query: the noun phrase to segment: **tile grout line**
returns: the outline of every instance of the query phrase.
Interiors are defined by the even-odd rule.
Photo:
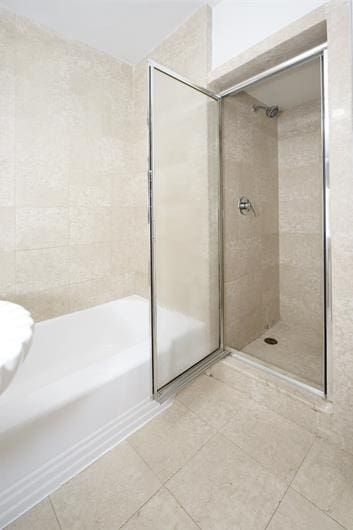
[[[158,490],[137,509],[123,524],[120,528],[121,528],[139,512],[154,496],[164,488],[168,491],[180,506],[183,510],[193,521],[199,527],[192,517],[174,496],[166,485],[169,480],[170,480],[189,462],[217,433],[214,433],[208,440],[203,443],[198,450],[167,479],[165,481],[161,480],[153,469],[136,448],[129,443],[129,438],[126,439],[127,442],[136,455],[141,458],[141,459],[161,484]],[[203,420],[204,424],[206,422]]]
[[[163,488],[163,484],[161,484],[157,491],[146,500],[138,509],[121,524],[121,526],[119,526],[119,529],[123,529],[128,523],[128,522],[132,520],[139,511],[143,509],[143,507],[147,505]]]
[[[48,499],[51,507],[53,511],[57,522],[60,529],[61,530],[62,530],[62,526],[59,519],[58,514],[57,514],[52,500],[50,496],[51,495],[48,495]]]
[[[307,457],[311,450],[317,438],[317,435],[315,435],[313,440],[309,448],[305,454],[298,468],[293,477],[289,483],[288,486],[282,496],[276,508],[272,514],[265,528],[265,530],[267,530],[270,524],[282,503],[297,475]]]
[[[189,410],[194,414],[201,420],[206,423],[217,432],[210,438],[210,440],[217,434],[218,434],[228,441],[230,442],[240,450],[254,462],[261,466],[265,471],[269,473],[278,480],[285,483],[287,482],[285,481],[266,467],[265,467],[263,463],[259,461],[249,452],[232,440],[222,432],[222,430],[228,422],[226,421],[221,427],[217,428],[199,415],[199,414],[183,403],[176,398],[176,400],[182,405]],[[298,468],[293,477],[289,483],[290,487],[295,477],[311,448],[318,435],[309,431],[300,425],[285,417],[272,410],[265,406],[260,404],[250,396],[250,400],[252,400],[255,404],[263,407],[269,410],[270,413],[276,414],[287,421],[293,424],[294,427],[299,428],[305,431],[309,434],[314,436],[313,440],[310,445],[309,448],[298,467]],[[224,381],[217,380],[221,383],[226,384],[222,382]],[[197,452],[203,447],[202,445]],[[206,377],[212,377],[211,375]],[[184,463],[182,467],[185,465]]]
[[[174,499],[186,515],[193,521],[197,528],[198,528],[201,530],[201,528],[191,515],[186,509],[179,501],[169,489],[165,485],[165,488],[168,492]]]
[[[294,487],[292,487],[293,491],[294,491],[313,506],[328,517],[334,522],[338,524],[343,530],[348,530],[345,526],[341,525],[343,524],[341,523],[332,517],[329,513],[322,509],[317,505]]]

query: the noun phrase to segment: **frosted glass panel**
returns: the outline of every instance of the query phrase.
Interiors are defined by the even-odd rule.
[[[218,224],[219,190],[218,107],[218,102],[193,88],[159,71],[154,72],[154,161],[153,184],[154,249],[156,312],[156,343],[158,355],[158,387],[160,388],[211,353],[219,348],[219,228]]]

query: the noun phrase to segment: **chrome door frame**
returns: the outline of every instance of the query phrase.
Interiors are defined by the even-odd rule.
[[[218,221],[219,225],[218,236],[219,253],[218,258],[219,282],[219,347],[214,351],[209,353],[201,360],[163,386],[158,388],[158,356],[157,333],[157,310],[156,287],[155,246],[154,215],[154,206],[153,202],[154,196],[154,75],[156,71],[160,72],[213,99],[218,102],[219,135],[219,150],[221,150],[221,98],[216,94],[196,84],[151,60],[148,63],[148,137],[149,141],[148,152],[148,212],[150,243],[149,270],[150,284],[150,319],[152,363],[152,396],[159,401],[163,401],[174,395],[176,391],[188,384],[196,377],[223,357],[229,353],[224,350],[223,343],[223,262],[222,189],[223,189],[221,171],[219,173],[219,192]],[[219,151],[219,160],[221,161],[221,152]]]
[[[327,41],[321,44],[271,68],[249,78],[218,93],[218,97],[222,99],[227,96],[235,94],[254,84],[315,58],[320,58],[321,96],[321,128],[323,163],[322,171],[323,181],[323,222],[324,286],[324,315],[323,332],[324,336],[323,367],[324,380],[322,391],[313,386],[305,385],[307,389],[328,399],[332,399],[332,292],[331,255],[330,210],[329,151],[329,122],[328,99],[327,46]],[[301,387],[304,385],[289,373],[284,379],[295,385]],[[242,357],[242,352],[228,348],[231,354],[246,361],[248,359]],[[251,363],[263,370],[264,366],[255,360]],[[270,372],[275,375],[276,369],[271,367]]]
[[[149,108],[148,117],[149,133],[148,180],[150,243],[150,315],[152,341],[152,392],[154,397],[160,400],[165,399],[187,384],[195,377],[227,354],[231,353],[241,358],[241,353],[231,349],[224,350],[224,295],[223,272],[223,208],[222,204],[223,190],[222,159],[222,102],[224,97],[234,94],[253,84],[271,77],[292,67],[306,62],[316,57],[320,58],[321,72],[321,123],[323,159],[323,215],[324,279],[324,347],[323,355],[324,371],[324,386],[323,391],[305,384],[307,389],[328,399],[332,399],[332,292],[330,219],[329,142],[328,84],[327,63],[327,41],[319,45],[216,94],[196,84],[153,61],[148,62],[149,81],[148,85],[149,95]],[[154,103],[153,99],[154,73],[157,70],[214,99],[219,102],[219,157],[220,165],[219,184],[220,188],[219,193],[219,304],[220,348],[209,354],[198,363],[158,390],[157,342],[156,337],[156,283],[154,261],[153,191],[154,152],[153,147],[153,115]],[[287,381],[297,386],[302,386],[301,382],[288,373]],[[255,364],[262,370],[262,365],[254,360]],[[272,374],[276,374],[276,369],[271,370]]]

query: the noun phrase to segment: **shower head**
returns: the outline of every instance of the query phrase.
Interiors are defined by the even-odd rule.
[[[259,110],[264,110],[266,114],[267,117],[272,118],[277,117],[280,113],[281,112],[278,105],[269,106],[261,105],[253,105],[253,111],[256,112]]]

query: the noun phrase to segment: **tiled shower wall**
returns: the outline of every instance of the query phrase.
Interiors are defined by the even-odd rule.
[[[324,316],[323,311],[323,280],[324,276],[323,265],[323,240],[322,195],[323,191],[321,129],[321,103],[319,99],[285,110],[278,120],[279,205],[280,259],[280,311],[282,320],[301,329],[302,333],[311,334],[319,348],[322,341]]]
[[[135,293],[145,295],[148,288],[147,190],[146,186],[147,150],[147,61],[134,68],[85,45],[64,39],[25,18],[16,16],[2,10],[0,14],[0,82],[0,113],[2,136],[0,144],[0,297],[23,304],[31,310],[37,321]],[[153,58],[198,82],[205,84],[210,64],[210,9],[203,7],[151,54]]]
[[[261,112],[254,113],[251,106],[261,103],[244,92],[224,99],[223,124],[223,151],[226,155],[223,159],[224,201],[224,254],[225,276],[225,344],[239,350],[260,335],[266,327],[272,326],[279,318],[279,245],[278,222],[278,174],[277,151],[277,120],[268,118]],[[247,196],[251,201],[256,211],[256,217],[251,213],[247,215],[241,215],[237,207],[238,200],[243,195]]]

